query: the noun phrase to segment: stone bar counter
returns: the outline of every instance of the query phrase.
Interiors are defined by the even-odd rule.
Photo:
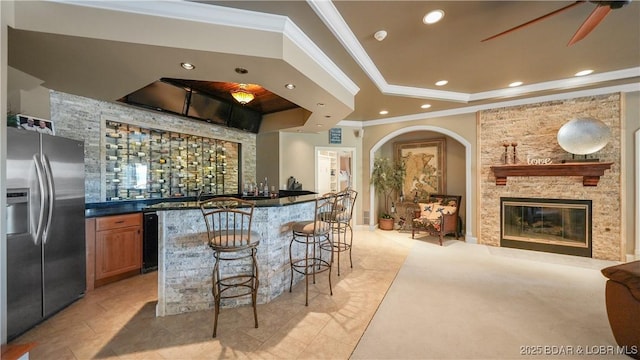
[[[164,316],[209,309],[213,308],[212,283],[212,275],[214,260],[213,251],[208,245],[206,227],[201,211],[196,202],[165,202],[146,207],[144,211],[156,211],[158,215],[158,302],[156,310],[156,316]],[[291,275],[290,270],[289,245],[292,236],[291,224],[295,222],[310,219],[314,216],[314,201],[318,195],[302,195],[302,196],[255,200],[256,204],[252,222],[252,230],[260,235],[260,240],[257,253],[259,275],[259,287],[257,300],[259,304],[270,302],[288,289]],[[233,307],[252,303],[249,295],[223,302],[222,307]],[[237,267],[242,270],[243,266],[232,262],[231,266],[222,267],[221,271],[226,274],[233,273]],[[303,278],[297,275],[294,279],[294,284]],[[299,256],[303,254],[293,254]]]

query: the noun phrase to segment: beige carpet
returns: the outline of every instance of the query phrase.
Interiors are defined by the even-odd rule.
[[[605,278],[600,274],[600,269],[616,263],[576,257],[470,244],[448,239],[442,248],[433,242],[416,240],[410,253],[352,355],[353,359],[521,359],[526,357],[539,359],[556,358],[629,359],[625,355],[616,355],[616,345],[607,320],[604,295]]]

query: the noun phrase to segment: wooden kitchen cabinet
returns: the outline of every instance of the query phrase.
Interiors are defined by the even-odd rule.
[[[142,216],[140,213],[102,217],[96,219],[95,230],[95,287],[126,277],[140,273],[142,265]]]

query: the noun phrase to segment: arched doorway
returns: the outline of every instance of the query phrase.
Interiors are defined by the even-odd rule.
[[[427,125],[416,125],[393,131],[382,138],[375,144],[372,147],[369,152],[369,173],[372,172],[375,154],[380,148],[391,140],[402,134],[419,131],[429,131],[446,135],[459,142],[464,147],[465,161],[465,190],[463,195],[465,199],[465,211],[466,217],[464,233],[466,242],[474,243],[478,242],[472,232],[474,219],[471,206],[472,182],[471,165],[472,153],[471,144],[468,140],[451,130],[435,126]],[[375,189],[370,184],[369,197],[369,226],[372,231],[375,227],[375,216],[372,215],[375,213]]]

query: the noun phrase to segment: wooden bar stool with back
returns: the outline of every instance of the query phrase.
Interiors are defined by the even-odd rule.
[[[252,300],[255,328],[258,328],[257,307],[257,294],[259,285],[258,266],[256,257],[259,235],[251,231],[252,219],[255,203],[232,197],[219,197],[202,201],[198,200],[206,225],[209,244],[213,251],[215,260],[214,264],[212,289],[214,300],[214,312],[213,337],[216,337],[218,317],[220,310],[221,300],[250,295]],[[222,276],[220,268],[223,261],[239,263],[249,265],[249,273],[234,273]],[[233,266],[234,270],[245,266]],[[232,269],[226,265],[224,269]]]

